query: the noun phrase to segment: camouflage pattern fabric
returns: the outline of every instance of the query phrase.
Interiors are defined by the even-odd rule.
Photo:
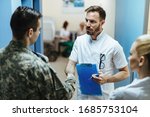
[[[4,49],[0,49],[0,99],[3,100],[43,100],[47,99],[56,100],[65,99],[69,99],[72,97],[75,90],[75,79],[67,79],[62,85],[62,83],[58,78],[55,72],[50,66],[48,62],[48,58],[46,56],[32,52],[31,50],[25,47],[24,47],[22,43],[17,41],[17,42],[12,40],[9,45],[5,48]]]

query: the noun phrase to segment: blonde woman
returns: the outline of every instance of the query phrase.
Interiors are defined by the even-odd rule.
[[[115,91],[111,93],[109,98],[111,99],[126,100],[150,100],[150,35],[143,35],[139,37],[138,37],[136,41],[133,44],[130,51],[130,55],[129,59],[130,63],[130,67],[132,71],[137,71],[138,75],[139,75],[139,79],[134,80],[131,84],[124,87],[119,88],[115,90]]]

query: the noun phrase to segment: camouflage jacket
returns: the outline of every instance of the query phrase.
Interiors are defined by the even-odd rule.
[[[20,42],[11,41],[9,45],[5,48],[4,49],[0,49],[0,99],[9,100],[13,99],[14,100],[39,100],[50,99],[54,100],[63,99],[70,99],[72,96],[75,90],[74,83],[75,85],[75,79],[68,79],[63,83],[59,80],[54,70],[52,70],[48,62],[48,58],[43,55],[38,54],[33,52],[29,49],[25,47],[22,46],[24,45]]]

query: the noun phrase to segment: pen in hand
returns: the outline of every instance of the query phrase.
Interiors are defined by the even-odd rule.
[[[102,70],[99,70],[99,74],[94,74],[92,75],[92,79],[96,82],[100,84],[105,84],[107,82],[106,79],[102,78],[104,77],[103,71],[102,73]]]

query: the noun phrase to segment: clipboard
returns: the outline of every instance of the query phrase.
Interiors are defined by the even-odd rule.
[[[77,64],[76,67],[79,81],[81,93],[83,94],[90,95],[102,95],[102,92],[100,84],[99,84],[92,80],[94,79],[90,78],[92,77],[92,74],[98,74],[98,70],[97,69],[96,64]]]

